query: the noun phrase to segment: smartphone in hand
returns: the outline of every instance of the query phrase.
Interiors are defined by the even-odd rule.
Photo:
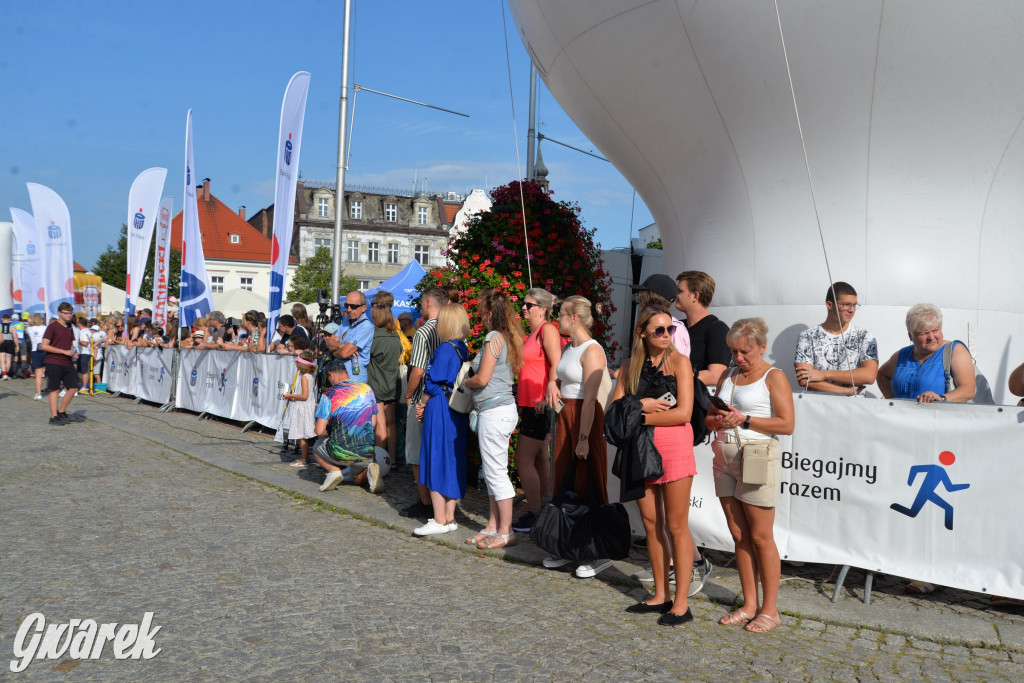
[[[564,402],[562,399],[558,399],[556,404],[553,408],[555,414],[559,414],[561,410],[562,410],[564,406]]]
[[[672,408],[677,404],[677,400],[675,396],[670,392],[666,392],[665,394],[661,396],[658,400],[663,401],[669,403]]]
[[[715,406],[716,409],[723,412],[732,412],[732,407],[722,399],[717,396],[711,396],[710,398],[711,404]]]

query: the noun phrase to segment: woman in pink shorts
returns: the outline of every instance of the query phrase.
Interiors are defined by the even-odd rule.
[[[652,305],[640,311],[633,337],[631,357],[622,365],[612,402],[628,395],[640,397],[643,424],[654,427],[653,442],[661,457],[663,476],[645,480],[645,496],[637,501],[647,535],[649,552],[655,581],[655,595],[626,609],[633,613],[661,613],[658,624],[676,626],[693,620],[688,606],[689,572],[678,572],[674,602],[670,597],[669,578],[670,546],[677,557],[691,557],[693,550],[688,525],[691,486],[696,470],[693,448],[693,433],[690,423],[693,401],[693,372],[689,359],[676,351],[670,340],[675,326],[667,308]]]

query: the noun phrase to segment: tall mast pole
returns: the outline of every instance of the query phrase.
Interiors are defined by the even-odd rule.
[[[535,155],[536,133],[536,101],[537,79],[537,69],[531,60],[530,70],[529,93],[529,115],[527,149],[527,167],[526,178],[530,180],[535,180]]]
[[[350,36],[351,0],[345,0],[344,9],[343,46],[340,102],[339,111],[339,125],[336,180],[334,236],[332,241],[333,253],[331,288],[331,304],[338,305],[340,298],[340,287],[342,256],[343,220],[345,211],[344,194],[346,135],[346,125],[348,113],[348,89]]]

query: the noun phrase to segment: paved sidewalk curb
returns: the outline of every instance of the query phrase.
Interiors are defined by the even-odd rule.
[[[784,579],[780,592],[779,602],[788,625],[826,632],[859,632],[859,639],[883,648],[918,647],[920,641],[1024,653],[1024,625],[995,619],[980,609],[973,614],[946,610],[944,603],[903,600],[876,601],[867,606],[850,593],[862,594],[862,587],[847,583],[845,594],[838,603],[831,603],[831,583],[812,590],[790,586],[794,579]],[[90,420],[156,443],[210,465],[276,488],[290,495],[313,501],[340,512],[406,534],[420,524],[417,520],[400,517],[395,509],[382,498],[355,487],[342,487],[322,494],[308,479],[297,477],[294,470],[281,471],[279,462],[267,463],[248,461],[222,454],[166,434],[156,433],[106,412],[102,404],[115,398],[81,396],[71,406],[72,412],[84,413]],[[464,526],[451,539],[434,537],[422,540],[464,552],[495,557],[538,567],[546,553],[532,544],[525,542],[502,551],[482,551],[462,543],[465,536],[481,526],[478,520],[468,518],[476,526]],[[711,613],[735,600],[740,585],[734,570],[717,568],[704,592],[690,600]],[[643,597],[646,589],[630,575],[643,568],[631,561],[621,561],[598,577],[602,581],[629,587],[629,593],[638,599]],[[11,383],[4,388],[32,400],[33,393]],[[128,406],[111,406],[129,412],[156,411],[151,405],[141,405],[127,411]],[[189,413],[160,416],[189,419]]]

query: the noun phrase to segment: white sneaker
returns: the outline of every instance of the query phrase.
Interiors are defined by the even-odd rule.
[[[5,374],[2,376],[2,380],[4,381],[7,381],[9,378],[7,374]]]
[[[545,568],[554,569],[562,567],[570,563],[570,561],[554,556],[549,556],[544,559],[542,563]]]
[[[367,478],[369,490],[370,493],[377,494],[384,490],[384,485],[379,466],[376,462],[371,462],[367,468]]]
[[[575,573],[578,578],[591,578],[612,565],[612,560],[596,560],[589,563],[579,565],[576,570]]]
[[[448,529],[448,531],[454,531],[458,529],[459,527],[457,523],[458,522],[453,521],[447,525]]]
[[[323,492],[329,491],[335,488],[343,479],[342,471],[330,471],[327,475],[323,484],[319,490]]]
[[[37,394],[34,396],[34,400],[42,400],[42,396],[41,394]]]
[[[434,535],[447,533],[453,530],[449,524],[439,524],[432,518],[427,521],[426,524],[418,528],[414,529],[413,533],[418,536]]]

